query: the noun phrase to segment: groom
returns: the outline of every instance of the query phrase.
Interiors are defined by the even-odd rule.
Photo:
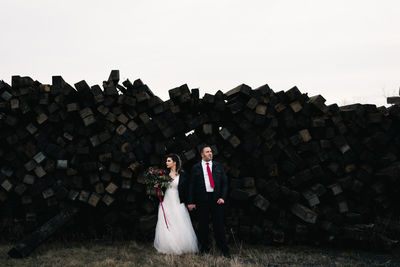
[[[192,168],[189,184],[188,201],[188,208],[190,211],[197,209],[199,224],[199,234],[200,252],[205,253],[209,252],[210,249],[208,237],[209,227],[209,219],[211,214],[212,219],[214,234],[218,248],[220,249],[225,257],[230,258],[229,250],[226,244],[224,226],[224,204],[226,200],[227,192],[227,177],[225,173],[224,168],[221,164],[212,160],[213,156],[212,151],[210,146],[206,145],[201,148],[201,162],[196,163]]]

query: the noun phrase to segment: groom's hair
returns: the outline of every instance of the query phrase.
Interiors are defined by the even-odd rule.
[[[204,148],[209,147],[211,148],[211,146],[207,144],[203,144],[202,146],[201,144],[200,150],[200,154],[204,152]]]

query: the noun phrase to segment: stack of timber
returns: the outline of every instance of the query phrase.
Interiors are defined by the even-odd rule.
[[[90,86],[83,80],[71,86],[60,76],[53,76],[51,84],[43,84],[28,77],[12,76],[11,85],[0,81],[0,230],[4,235],[17,232],[9,229],[18,226],[21,234],[29,234],[65,210],[80,209],[74,219],[75,225],[64,230],[96,229],[104,225],[123,228],[123,236],[151,238],[155,226],[158,203],[150,198],[143,181],[143,171],[150,166],[162,166],[166,153],[180,154],[186,171],[200,159],[199,149],[204,144],[211,144],[215,159],[224,165],[229,179],[229,198],[226,205],[228,237],[237,237],[250,242],[274,243],[331,242],[339,240],[352,240],[392,246],[399,239],[400,139],[400,106],[378,107],[368,104],[357,104],[340,107],[336,104],[326,105],[324,98],[320,95],[310,97],[294,87],[286,91],[274,91],[266,85],[253,89],[244,84],[224,93],[205,94],[201,99],[199,89],[190,89],[186,84],[168,91],[171,98],[163,102],[140,80],[119,82],[119,71],[115,70],[101,86]]]

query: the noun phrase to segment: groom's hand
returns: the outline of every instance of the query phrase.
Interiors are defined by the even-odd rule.
[[[217,200],[217,204],[224,204],[224,200],[221,198],[220,198]]]
[[[188,204],[188,208],[190,212],[191,211],[196,208],[196,205],[194,204]]]

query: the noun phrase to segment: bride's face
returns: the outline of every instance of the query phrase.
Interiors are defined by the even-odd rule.
[[[176,162],[173,161],[172,158],[168,157],[166,160],[166,167],[170,169],[171,168],[174,166],[176,167]]]

